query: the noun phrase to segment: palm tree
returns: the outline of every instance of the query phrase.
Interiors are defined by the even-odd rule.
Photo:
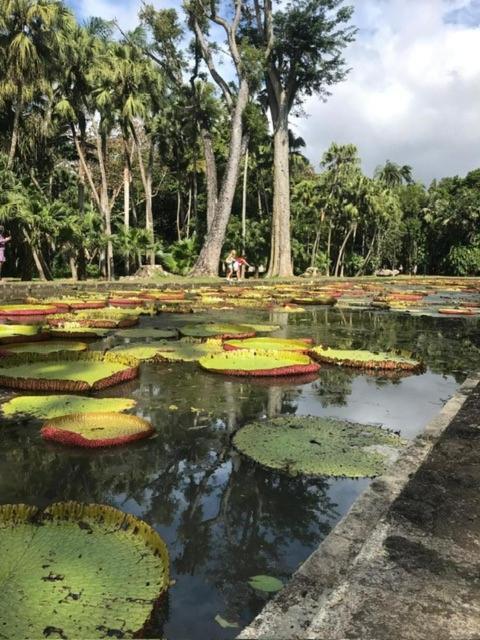
[[[16,153],[22,116],[26,103],[39,93],[49,94],[51,90],[51,79],[55,70],[62,63],[63,51],[69,32],[73,29],[74,21],[73,14],[61,3],[55,0],[0,0],[0,56],[3,60],[0,84],[0,103],[11,105],[14,113],[8,160],[9,168],[13,163]]]
[[[404,165],[402,166],[389,160],[387,160],[384,166],[379,166],[375,171],[375,179],[382,183],[386,186],[392,188],[398,187],[405,183],[410,185],[413,181],[412,174],[412,167],[408,165]]]

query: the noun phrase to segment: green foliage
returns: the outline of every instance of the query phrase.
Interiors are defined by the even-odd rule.
[[[480,246],[473,247],[459,246],[453,246],[450,250],[445,262],[447,263],[449,272],[454,275],[463,276],[475,276],[480,274]]]

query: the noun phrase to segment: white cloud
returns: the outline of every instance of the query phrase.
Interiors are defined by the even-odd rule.
[[[309,118],[292,122],[296,130],[307,142],[307,155],[317,166],[322,154],[332,141],[357,144],[367,172],[371,173],[377,165],[388,159],[413,166],[416,177],[428,182],[434,177],[464,173],[480,165],[480,29],[470,23],[447,23],[445,19],[447,12],[468,6],[467,0],[357,0],[358,8],[354,20],[361,30],[355,43],[347,53],[348,64],[353,69],[345,82],[333,88],[333,94],[326,103],[311,97],[304,106]]]

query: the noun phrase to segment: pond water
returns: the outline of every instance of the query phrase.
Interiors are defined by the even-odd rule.
[[[173,584],[157,618],[152,636],[174,640],[197,639],[221,640],[233,638],[260,610],[267,599],[248,585],[249,578],[264,573],[285,581],[313,551],[368,484],[368,480],[290,478],[280,473],[265,471],[231,449],[230,440],[235,430],[252,419],[283,414],[329,416],[398,429],[406,438],[416,437],[471,372],[480,369],[479,320],[467,318],[441,318],[313,306],[301,315],[241,310],[184,316],[164,314],[154,318],[143,318],[140,324],[167,327],[203,320],[266,322],[282,325],[275,335],[282,337],[306,336],[328,346],[376,349],[394,348],[414,350],[427,363],[425,374],[391,378],[324,366],[318,376],[283,380],[258,380],[232,379],[203,372],[194,364],[145,364],[139,380],[105,391],[102,396],[131,397],[138,401],[136,413],[152,421],[157,431],[154,438],[129,447],[105,451],[78,451],[44,443],[39,436],[39,421],[5,422],[0,430],[0,503],[21,502],[43,506],[55,501],[72,500],[109,504],[140,517],[157,529],[169,546]],[[224,629],[214,620],[217,615],[238,626]],[[107,339],[112,346],[120,341]]]

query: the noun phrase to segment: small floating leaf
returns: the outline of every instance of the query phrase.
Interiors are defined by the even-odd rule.
[[[223,628],[237,628],[240,626],[236,623],[233,623],[226,620],[221,616],[218,613],[215,618],[215,622],[221,626]]]
[[[257,590],[262,591],[269,593],[274,593],[282,589],[284,585],[282,581],[274,577],[266,575],[258,575],[253,577],[247,582],[251,587]]]

